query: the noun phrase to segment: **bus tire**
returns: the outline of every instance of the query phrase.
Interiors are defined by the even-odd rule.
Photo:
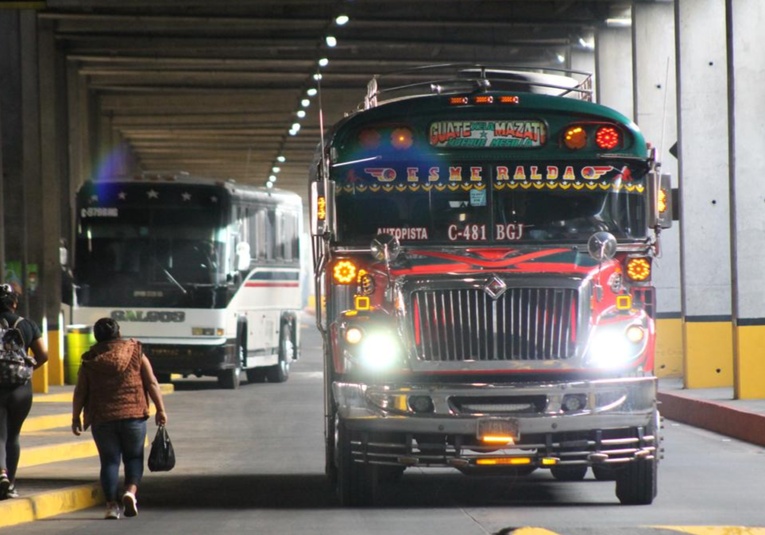
[[[241,368],[237,366],[234,368],[222,370],[218,373],[218,383],[221,388],[231,390],[239,389],[240,384],[240,378]]]
[[[638,459],[626,465],[618,474],[616,480],[616,495],[622,505],[650,505],[657,494],[657,461],[655,457],[646,459]]]
[[[281,327],[279,337],[278,364],[268,367],[266,373],[269,382],[276,383],[286,382],[289,377],[290,364],[294,350],[294,344],[292,336],[292,330],[290,322],[284,322]]]
[[[349,507],[361,507],[374,505],[377,497],[378,479],[377,466],[354,462],[351,440],[358,439],[358,433],[353,433],[346,429],[344,422],[339,421],[336,428],[337,483],[336,488],[341,505]]]

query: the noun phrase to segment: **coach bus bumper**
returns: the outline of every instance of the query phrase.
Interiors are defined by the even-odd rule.
[[[208,375],[215,375],[220,371],[237,367],[235,347],[234,343],[226,343],[222,345],[193,345],[175,344],[171,345],[147,343],[142,344],[144,352],[149,359],[156,374]]]
[[[333,390],[338,420],[358,437],[352,446],[354,458],[371,464],[444,465],[466,470],[482,464],[480,459],[515,456],[528,460],[531,466],[616,464],[656,455],[658,439],[658,413],[656,405],[656,379],[652,377],[567,382],[503,384],[373,385],[345,382],[334,382]],[[507,442],[499,444],[485,443],[487,429],[509,434]]]

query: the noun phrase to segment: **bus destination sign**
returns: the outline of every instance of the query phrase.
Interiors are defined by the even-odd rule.
[[[533,148],[542,146],[546,141],[546,126],[544,122],[537,120],[494,120],[490,121],[480,120],[463,120],[461,121],[439,121],[431,123],[429,131],[430,146],[441,148]]]

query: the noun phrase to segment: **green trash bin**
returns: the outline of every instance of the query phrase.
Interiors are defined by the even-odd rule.
[[[72,385],[76,384],[82,354],[89,349],[95,342],[91,327],[84,325],[71,325],[67,327],[67,335],[66,352],[64,362],[64,377],[66,385]]]

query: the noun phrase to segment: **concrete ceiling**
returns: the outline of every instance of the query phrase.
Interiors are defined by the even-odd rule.
[[[323,110],[324,126],[330,126],[362,101],[371,76],[416,66],[457,62],[564,67],[571,51],[585,39],[590,43],[595,29],[609,18],[629,14],[629,2],[608,0],[354,0],[106,1],[48,0],[39,17],[54,30],[56,45],[66,58],[69,71],[79,76],[93,98],[95,113],[110,118],[113,131],[128,145],[136,170],[163,171],[174,170],[262,185],[275,173],[277,186],[306,196],[308,169],[320,139],[319,99]],[[315,74],[321,73],[321,95],[309,96],[306,91],[317,86]],[[334,21],[342,13],[351,19],[342,27]],[[337,45],[331,48],[325,43],[328,35],[336,37]],[[301,129],[293,136],[289,130],[298,122]],[[330,60],[324,68],[317,65],[321,57]]]

